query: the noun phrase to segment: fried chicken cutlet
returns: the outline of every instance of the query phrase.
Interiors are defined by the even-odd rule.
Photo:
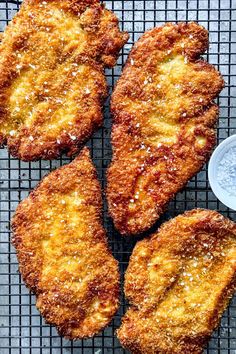
[[[113,152],[113,160],[107,175],[108,180],[107,193],[110,213],[118,230],[123,234],[137,234],[145,231],[153,225],[163,212],[167,204],[203,166],[207,160],[215,143],[215,132],[214,128],[218,117],[218,107],[213,101],[223,87],[224,83],[220,74],[214,67],[199,57],[208,48],[208,31],[196,23],[181,23],[176,25],[168,24],[162,27],[153,29],[144,34],[134,46],[112,96],[111,108],[114,119],[112,136]]]
[[[195,209],[166,222],[151,238],[138,242],[131,257],[125,277],[125,293],[131,305],[123,319],[122,324],[118,332],[118,337],[125,348],[136,354],[198,354],[202,352],[213,331],[219,324],[221,316],[228,304],[235,290],[236,284],[236,224],[214,211]]]
[[[119,305],[119,276],[118,265],[108,248],[106,236],[101,221],[101,210],[102,206],[101,191],[94,167],[90,159],[88,149],[84,148],[80,154],[73,162],[50,173],[27,198],[19,204],[12,222],[13,236],[12,242],[16,249],[21,274],[27,287],[36,294],[36,305],[47,322],[56,326],[60,334],[70,339],[91,337],[104,328],[111,320]]]
[[[12,155],[26,161],[57,158],[62,152],[66,152],[69,156],[77,153],[83,144],[102,123],[102,108],[103,102],[107,95],[107,86],[104,71],[104,67],[114,67],[120,50],[128,39],[127,33],[120,32],[117,17],[102,6],[98,0],[46,0],[24,0],[20,10],[6,29],[2,39],[0,65],[0,144],[7,144],[9,150]]]

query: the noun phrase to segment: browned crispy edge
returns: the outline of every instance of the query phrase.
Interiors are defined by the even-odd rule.
[[[8,139],[0,134],[0,145],[7,145],[9,151],[12,156],[26,162],[34,161],[38,161],[39,159],[48,160],[57,159],[63,154],[69,157],[74,157],[83,147],[97,130],[102,127],[103,122],[102,115],[97,110],[90,125],[89,129],[83,129],[78,135],[76,141],[72,141],[67,134],[60,134],[60,146],[56,141],[52,142],[44,142],[44,149],[42,154],[41,146],[31,144],[27,150],[20,152],[21,138],[17,139],[9,137]],[[92,60],[81,55],[79,58],[81,64],[93,66],[97,70],[104,76],[104,69],[97,63]],[[97,103],[102,107],[105,101],[108,96],[108,84],[105,90],[101,90],[98,102]],[[83,124],[82,120],[80,123],[81,127]]]

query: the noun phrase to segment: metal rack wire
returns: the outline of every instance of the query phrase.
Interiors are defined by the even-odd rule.
[[[55,354],[76,353],[87,354],[124,353],[114,333],[115,329],[119,326],[120,319],[125,310],[125,302],[123,297],[121,308],[108,328],[102,333],[93,339],[73,342],[65,340],[58,336],[54,328],[46,325],[36,309],[34,296],[30,294],[23,284],[18,271],[18,266],[14,251],[10,244],[10,219],[19,201],[26,197],[31,189],[35,186],[42,177],[54,168],[68,162],[68,159],[63,157],[56,161],[42,161],[31,163],[25,163],[11,157],[5,149],[0,149],[0,225],[1,229],[0,248],[0,354]],[[106,0],[106,6],[116,12],[120,19],[121,27],[130,33],[130,40],[123,50],[117,66],[113,69],[107,71],[107,77],[111,90],[120,74],[122,66],[132,45],[145,30],[168,21],[197,21],[208,29],[210,33],[210,47],[206,58],[221,71],[226,81],[226,85],[219,99],[221,110],[218,132],[218,141],[222,140],[228,136],[236,133],[236,0],[182,0],[138,1],[134,0],[120,1]],[[217,200],[210,189],[207,178],[207,171],[206,166],[171,203],[161,222],[186,210],[196,207],[203,207],[217,210],[236,221],[236,213],[228,209]],[[214,334],[207,348],[206,353],[236,354],[236,297],[223,317],[221,326]],[[109,101],[105,107],[104,127],[95,134],[89,143],[102,185],[105,186],[105,172],[111,157],[110,135],[111,119],[109,113]],[[134,241],[121,239],[114,229],[111,221],[108,216],[105,203],[104,208],[104,223],[107,230],[110,244],[114,255],[119,261],[122,276],[126,268],[130,253],[134,245]],[[19,8],[21,1],[0,1],[0,30],[3,31],[6,25]]]

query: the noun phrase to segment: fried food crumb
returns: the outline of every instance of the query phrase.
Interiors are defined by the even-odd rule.
[[[118,264],[108,248],[105,232],[102,226],[101,215],[102,203],[100,186],[97,178],[95,169],[90,158],[88,149],[84,148],[78,157],[71,163],[52,172],[42,180],[36,189],[30,193],[29,197],[20,203],[12,220],[13,237],[12,242],[16,249],[21,275],[26,285],[36,296],[36,305],[47,323],[55,325],[60,335],[70,339],[92,337],[104,328],[111,320],[119,306],[119,277]]]
[[[203,353],[203,348],[218,325],[221,317],[236,289],[236,224],[214,211],[199,209],[195,209],[177,217],[163,224],[159,230],[149,238],[137,243],[132,254],[125,276],[125,294],[131,306],[123,318],[121,327],[117,330],[117,334],[121,344],[133,354],[153,354],[158,353],[187,354],[191,353],[198,354]]]
[[[128,39],[127,33],[120,32],[117,17],[100,4],[99,0],[66,0],[58,1],[24,0],[20,10],[5,30],[0,48],[1,53],[0,64],[0,145],[7,145],[11,154],[25,161],[56,158],[63,152],[69,156],[74,155],[101,125],[103,120],[102,107],[108,92],[104,71],[104,67],[114,67],[120,50]]]
[[[180,23],[176,25],[167,23],[164,27],[155,28],[145,33],[134,46],[122,74],[113,93],[111,107],[114,118],[112,134],[113,160],[108,170],[107,179],[108,179],[107,194],[110,213],[118,230],[124,235],[141,233],[149,229],[157,220],[163,212],[167,204],[203,166],[208,159],[215,143],[215,126],[218,116],[218,106],[212,101],[222,89],[224,85],[221,75],[214,67],[199,57],[208,48],[208,31],[196,23]],[[134,197],[139,191],[139,198]]]

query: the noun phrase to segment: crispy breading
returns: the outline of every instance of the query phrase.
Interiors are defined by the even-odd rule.
[[[162,27],[153,29],[144,34],[134,46],[113,94],[111,108],[114,118],[112,137],[113,151],[113,161],[108,171],[108,180],[107,193],[110,213],[113,218],[116,228],[123,234],[137,234],[149,229],[161,215],[170,199],[201,169],[208,158],[215,143],[215,132],[214,127],[218,117],[218,106],[212,102],[223,87],[224,83],[220,73],[211,65],[199,57],[208,47],[208,31],[196,23],[181,23],[177,25],[169,24]]]
[[[69,156],[78,152],[83,144],[102,123],[102,104],[108,93],[104,71],[104,67],[114,67],[118,54],[128,38],[128,34],[120,32],[117,17],[97,0],[46,0],[24,0],[20,10],[6,29],[4,33],[0,47],[1,56],[0,61],[0,144],[7,144],[12,155],[26,161],[36,160],[40,158],[51,159],[58,157],[61,152],[66,152]]]
[[[29,197],[19,204],[12,222],[13,236],[12,242],[17,251],[20,272],[27,287],[36,294],[36,305],[47,322],[56,326],[60,334],[71,339],[90,337],[102,330],[111,320],[119,305],[119,278],[118,263],[113,257],[108,247],[106,236],[101,221],[101,210],[102,206],[101,191],[94,167],[90,159],[88,149],[84,148],[80,154],[73,162],[54,171],[44,178],[35,190],[30,193]]]
[[[125,277],[125,293],[131,305],[123,319],[122,324],[118,332],[118,337],[125,348],[136,354],[193,354],[202,353],[204,347],[211,335],[213,330],[219,325],[220,318],[236,288],[236,224],[214,211],[195,209],[166,222],[151,238],[138,242],[131,257]]]

